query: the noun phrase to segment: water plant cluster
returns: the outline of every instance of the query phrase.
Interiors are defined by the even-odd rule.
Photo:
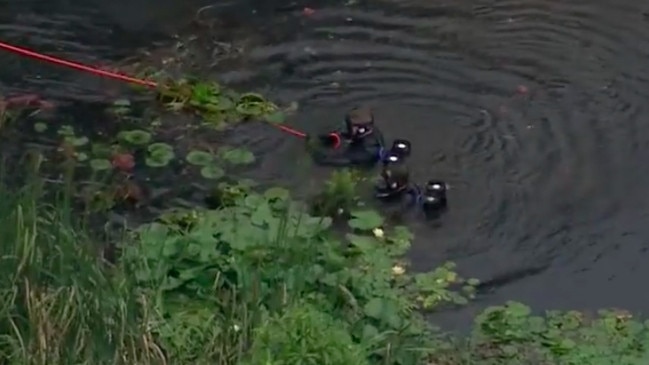
[[[166,216],[127,232],[112,244],[119,255],[112,263],[98,261],[97,248],[105,238],[90,233],[77,219],[65,190],[53,204],[44,204],[45,184],[35,176],[18,191],[0,185],[0,238],[0,261],[4,279],[0,285],[0,355],[4,364],[242,364],[255,365],[278,364],[444,364],[448,365],[497,364],[611,364],[645,365],[649,354],[649,327],[622,311],[609,311],[590,317],[578,312],[554,313],[535,317],[527,306],[516,303],[490,308],[477,318],[474,333],[466,339],[441,333],[426,322],[424,313],[450,305],[461,305],[472,298],[476,281],[462,278],[450,263],[428,273],[411,273],[403,257],[413,237],[405,227],[387,227],[379,214],[368,210],[352,211],[344,232],[332,229],[332,218],[309,215],[306,205],[292,199],[288,191],[278,188],[240,193],[227,205],[217,210],[197,209]]]
[[[280,110],[278,106],[267,100],[261,95],[254,93],[238,93],[230,89],[226,89],[217,83],[183,79],[179,81],[163,80],[157,94],[158,100],[164,104],[168,109],[175,111],[188,111],[199,114],[205,123],[214,127],[222,129],[239,122],[251,120],[264,121],[274,123],[283,123],[285,119],[284,112]]]
[[[131,102],[122,99],[110,106],[110,112],[120,123],[114,134],[90,135],[74,125],[32,121],[31,130],[54,141],[59,154],[32,152],[25,180],[17,184],[0,177],[0,243],[0,267],[4,279],[0,284],[0,360],[4,364],[87,364],[400,365],[546,364],[645,365],[649,359],[649,326],[620,311],[605,311],[591,317],[578,312],[535,314],[518,302],[490,308],[477,317],[473,333],[465,338],[443,333],[427,321],[427,313],[465,304],[474,298],[478,280],[461,276],[453,263],[445,263],[428,272],[411,272],[406,255],[414,238],[407,227],[390,224],[381,214],[364,206],[357,189],[363,178],[349,169],[334,173],[321,192],[305,202],[297,200],[283,187],[261,189],[252,182],[235,178],[228,167],[254,163],[255,155],[244,149],[224,145],[198,148],[199,143],[183,144],[161,132],[158,121],[135,118]],[[169,171],[188,172],[213,184],[212,202],[206,207],[173,207],[138,227],[105,235],[82,219],[87,211],[110,213],[118,199],[138,195],[131,177]],[[278,109],[257,96],[230,93],[214,86],[190,86],[182,82],[162,97],[169,108],[197,113],[210,128],[250,117],[280,120]],[[92,204],[76,205],[79,195]]]

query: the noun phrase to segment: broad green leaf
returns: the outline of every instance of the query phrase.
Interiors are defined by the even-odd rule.
[[[253,153],[246,149],[242,148],[224,148],[219,151],[220,156],[229,163],[236,165],[242,165],[249,164],[255,161],[255,157]]]
[[[209,166],[204,166],[202,167],[200,172],[203,177],[207,179],[215,180],[219,179],[225,175],[225,173],[223,169],[215,165],[207,165]]]
[[[363,211],[356,211],[351,213],[352,217],[353,218],[349,220],[348,224],[351,228],[361,230],[371,230],[375,228],[380,227],[383,223],[383,218],[376,212],[372,210],[365,210]]]
[[[151,141],[152,137],[150,133],[146,131],[140,130],[132,130],[130,131],[123,131],[118,134],[118,138],[121,140],[134,145],[142,145],[147,144]]]
[[[193,165],[200,166],[206,166],[211,164],[214,160],[214,156],[210,153],[202,151],[196,150],[192,150],[187,154],[186,159],[187,162]]]

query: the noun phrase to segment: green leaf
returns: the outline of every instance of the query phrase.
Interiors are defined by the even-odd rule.
[[[108,170],[112,168],[112,166],[111,162],[105,159],[91,159],[89,163],[90,168],[96,171]]]
[[[48,127],[46,123],[40,122],[38,122],[34,124],[34,131],[38,133],[42,133],[46,131]]]
[[[220,156],[229,163],[236,165],[242,165],[249,164],[255,161],[255,157],[253,153],[246,149],[240,148],[222,148],[219,152]]]
[[[378,329],[374,326],[366,324],[363,328],[362,332],[362,336],[363,340],[368,342],[373,341],[374,341],[379,337],[379,333]]]
[[[266,116],[266,121],[270,123],[277,124],[281,124],[285,122],[286,117],[284,113],[280,111],[276,111],[272,113],[271,113]]]
[[[147,148],[148,152],[152,153],[160,150],[169,151],[173,151],[173,147],[167,143],[157,142],[158,143],[153,143],[148,146]]]
[[[376,212],[372,210],[365,210],[363,211],[356,211],[351,213],[353,218],[349,220],[348,224],[351,228],[361,230],[371,230],[375,228],[380,227],[383,223],[383,218]]]
[[[370,236],[363,236],[352,234],[347,234],[346,236],[350,243],[360,250],[366,252],[372,251],[372,250],[376,249],[377,245],[380,244],[374,237]]]
[[[206,166],[210,164],[214,161],[214,156],[208,152],[193,150],[188,153],[186,157],[186,161],[191,164],[197,166]]]
[[[168,165],[170,161],[171,160],[165,159],[157,159],[151,156],[147,156],[145,159],[145,164],[149,167],[157,168],[158,167],[164,167]]]
[[[217,166],[213,165],[208,165],[201,168],[201,174],[204,178],[209,179],[215,180],[220,178],[224,176],[225,174],[224,170],[221,168]]]
[[[149,153],[144,162],[150,167],[163,167],[168,165],[171,160],[175,157],[174,151],[164,148],[160,148],[154,150]]]
[[[142,130],[133,130],[129,131],[123,131],[118,134],[118,138],[128,143],[135,145],[142,145],[147,144],[151,141],[152,137],[150,133]]]
[[[385,300],[381,298],[377,298],[375,297],[368,301],[365,305],[363,309],[366,316],[376,319],[381,319],[385,310]]]
[[[290,194],[288,190],[283,188],[275,187],[269,189],[264,192],[264,196],[269,200],[284,200],[288,199]]]

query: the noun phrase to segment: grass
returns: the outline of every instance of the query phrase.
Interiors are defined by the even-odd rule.
[[[63,197],[54,206],[42,204],[43,186],[35,183],[27,186],[17,193],[4,186],[0,187],[0,250],[2,276],[0,302],[0,356],[5,364],[107,364],[164,363],[164,355],[147,327],[149,320],[147,298],[135,290],[132,280],[117,268],[108,268],[100,261],[96,245],[73,218]]]

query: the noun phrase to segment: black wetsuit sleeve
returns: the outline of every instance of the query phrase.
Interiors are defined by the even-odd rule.
[[[376,130],[374,134],[364,141],[355,143],[348,140],[343,137],[343,145],[336,149],[319,146],[312,147],[310,152],[315,162],[321,165],[335,166],[339,167],[346,166],[372,166],[380,159],[383,151],[383,135]]]

